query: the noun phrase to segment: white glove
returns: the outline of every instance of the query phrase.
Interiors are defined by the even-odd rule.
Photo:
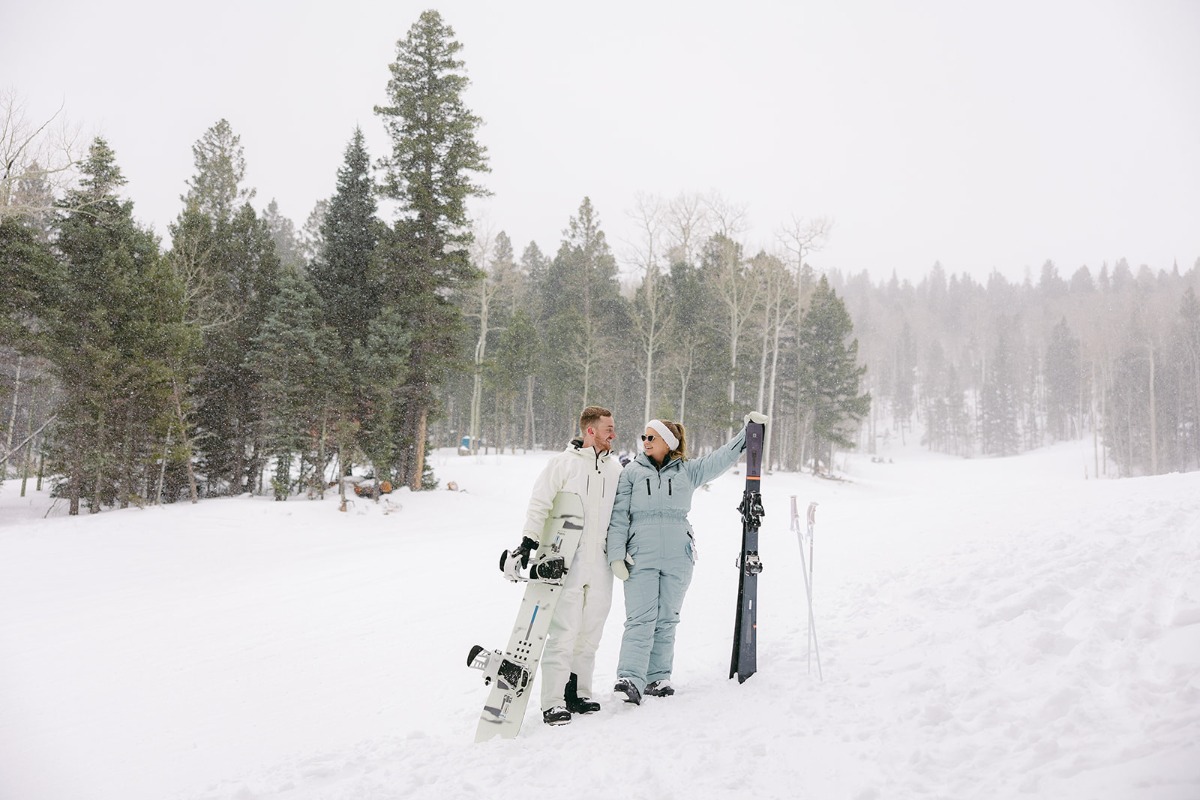
[[[744,424],[754,423],[761,424],[766,424],[770,421],[768,416],[758,411],[751,411],[744,418]]]
[[[633,561],[627,554],[624,560],[611,562],[610,566],[613,573],[619,580],[624,581],[628,580],[629,576],[629,567],[633,565]]]

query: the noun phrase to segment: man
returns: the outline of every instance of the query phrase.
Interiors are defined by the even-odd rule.
[[[605,553],[606,538],[621,466],[611,449],[616,434],[611,410],[589,405],[580,415],[581,438],[573,440],[564,451],[553,457],[536,480],[528,507],[524,536],[537,543],[557,492],[576,492],[584,502],[584,529],[555,610],[541,662],[541,704],[544,722],[555,726],[571,722],[572,714],[597,712],[601,705],[591,700],[595,656],[612,600],[613,578]],[[517,548],[508,563],[519,563],[521,547]]]

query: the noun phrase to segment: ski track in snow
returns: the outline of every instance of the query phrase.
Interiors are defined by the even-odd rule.
[[[624,614],[619,586],[597,661],[596,693],[603,710],[556,729],[540,724],[536,687],[520,738],[477,745],[471,740],[487,689],[464,661],[470,644],[502,645],[522,591],[498,577],[495,557],[518,540],[529,487],[548,454],[466,457],[438,450],[434,469],[466,492],[395,493],[380,505],[358,499],[348,515],[335,513],[335,501],[233,499],[65,519],[45,496],[19,499],[15,480],[0,486],[0,798],[161,800],[476,798],[517,791],[590,798],[666,800],[727,796],[770,798],[1134,798],[1196,800],[1200,792],[1200,474],[1084,481],[1081,448],[1064,445],[1009,459],[965,461],[896,448],[890,465],[852,457],[844,483],[782,473],[764,477],[758,673],[744,684],[726,679],[732,643],[741,478],[729,473],[696,495],[692,514],[701,553],[678,633],[674,698],[647,698],[639,708],[613,700],[611,689]],[[801,510],[816,500],[814,600],[823,682],[810,655],[800,553],[788,514],[791,494]]]

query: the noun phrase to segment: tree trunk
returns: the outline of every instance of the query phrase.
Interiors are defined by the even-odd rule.
[[[15,375],[12,404],[5,446],[5,455],[9,454],[11,450],[18,406],[18,399],[20,394],[21,382],[21,375],[23,363],[23,356],[18,356],[18,360]],[[0,480],[7,474],[7,466],[5,466],[4,471],[0,473]],[[32,406],[30,409],[30,416],[32,416]]]
[[[104,444],[105,432],[105,414],[101,413],[98,420],[96,440],[96,446],[97,458],[93,480],[93,496],[88,513],[95,514],[99,513],[101,504],[101,490],[103,479],[104,459],[103,455],[105,448]]]
[[[536,436],[535,432],[535,428],[533,396],[535,383],[535,376],[530,374],[527,378],[527,386],[525,412],[525,447],[527,451],[533,448]]]
[[[22,466],[22,477],[20,493],[20,497],[25,497],[27,484],[31,462],[31,456],[33,449],[33,445],[32,441],[35,435],[33,431],[33,415],[36,404],[36,389],[32,396],[29,411],[27,415],[27,444],[25,449]]]
[[[164,448],[160,465],[160,472],[157,485],[155,504],[161,506],[165,477],[165,473],[167,461],[170,452],[173,429],[173,423],[168,425],[168,430],[165,439]]]
[[[1149,369],[1149,431],[1150,441],[1150,475],[1159,475],[1158,466],[1157,419],[1157,404],[1155,386],[1155,354],[1153,345],[1148,345]]]
[[[173,397],[176,417],[181,429],[181,439],[183,444],[186,467],[189,485],[190,502],[195,505],[198,501],[198,489],[194,471],[192,448],[183,412],[178,382],[173,379]]]
[[[427,430],[428,411],[422,407],[418,413],[416,436],[414,444],[414,455],[412,471],[408,483],[409,487],[414,491],[420,491],[422,487],[425,457],[425,442]]]

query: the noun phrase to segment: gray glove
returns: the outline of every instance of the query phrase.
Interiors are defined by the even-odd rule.
[[[758,411],[750,411],[744,418],[744,424],[754,423],[761,424],[766,424],[770,421],[768,416]]]

